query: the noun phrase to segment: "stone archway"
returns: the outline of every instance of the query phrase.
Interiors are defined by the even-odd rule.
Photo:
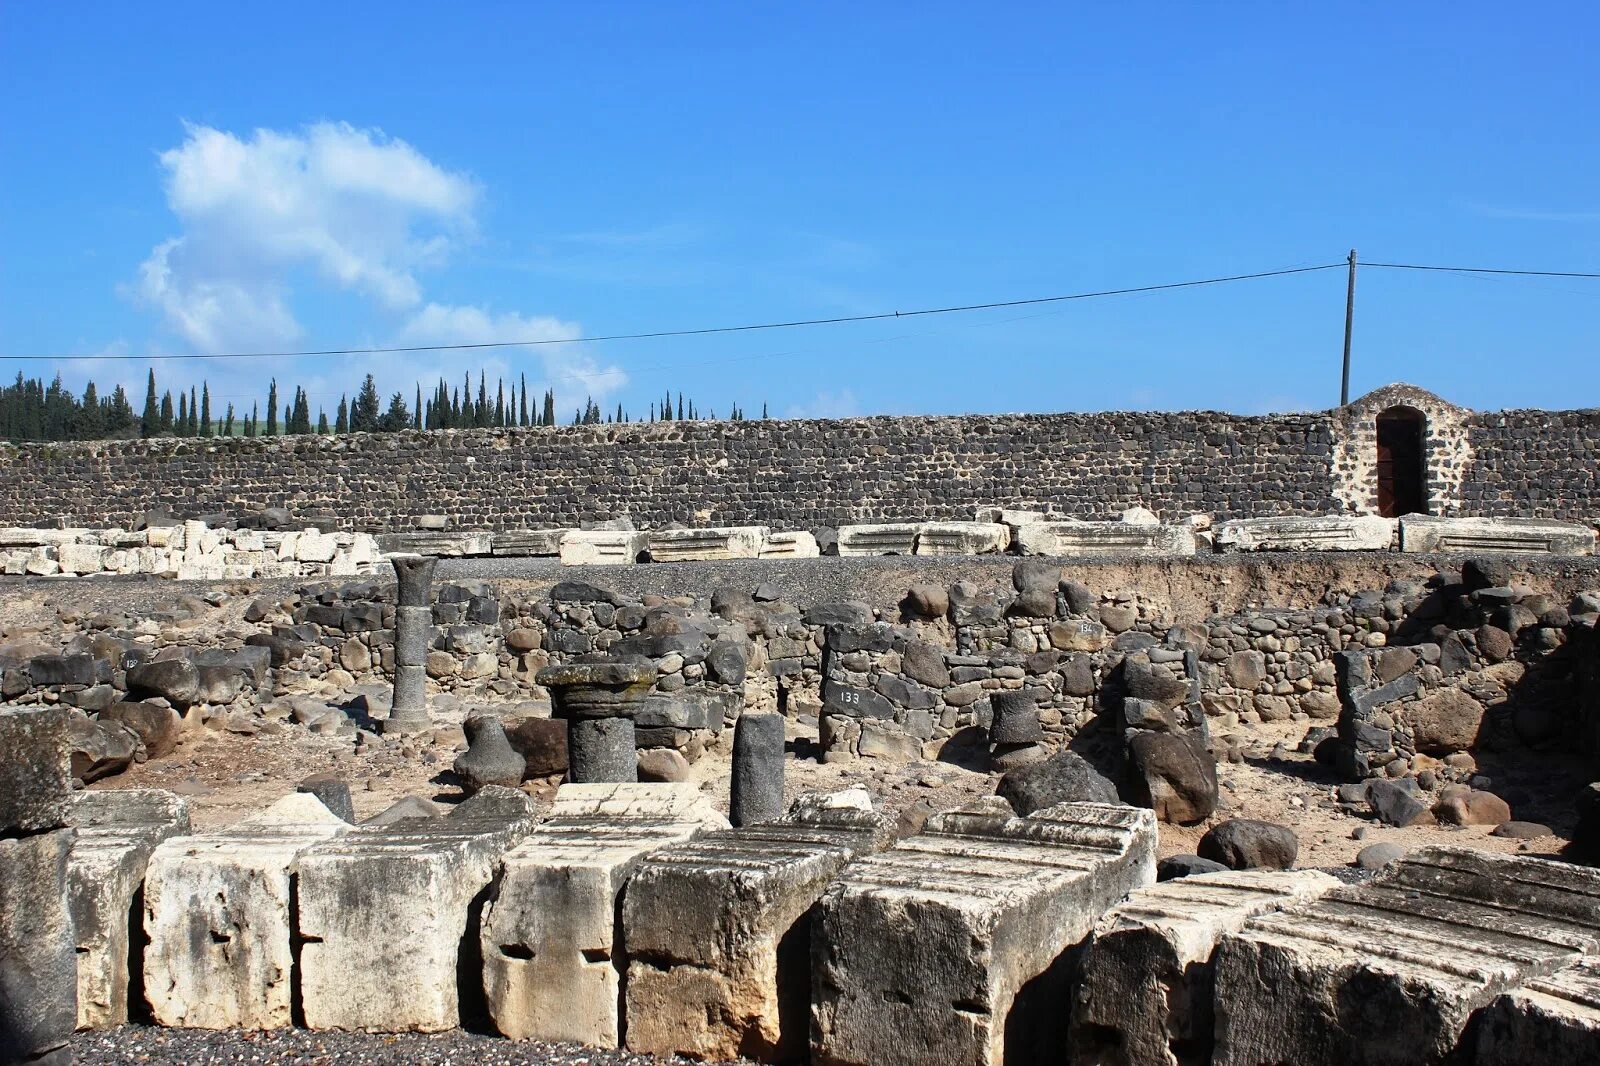
[[[1427,419],[1422,411],[1406,405],[1395,405],[1380,412],[1376,418],[1376,500],[1378,512],[1383,517],[1394,518],[1409,514],[1428,514],[1428,483],[1426,447]]]

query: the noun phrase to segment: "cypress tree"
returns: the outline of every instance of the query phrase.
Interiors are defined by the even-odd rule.
[[[203,382],[201,398],[200,435],[206,437],[212,436],[212,424],[208,382]]]
[[[187,436],[188,424],[188,399],[186,394],[179,392],[177,415],[175,424],[177,436]]]
[[[317,427],[317,432],[320,436],[329,434],[330,430],[328,419],[325,411],[319,408]]]
[[[163,394],[160,407],[160,413],[158,422],[159,432],[165,433],[173,431],[174,413],[171,391],[167,390]]]
[[[423,402],[420,387],[420,381],[416,385],[416,405],[414,413],[414,419],[412,428],[421,430],[424,426],[424,417]]]
[[[553,388],[546,391],[543,407],[543,424],[547,426],[555,426],[555,398]]]
[[[520,400],[519,423],[520,427],[528,427],[530,418],[527,393],[526,378],[525,373],[521,375],[521,395]]]
[[[494,425],[501,428],[506,424],[505,415],[506,409],[503,382],[497,378],[497,394],[494,413]]]
[[[234,424],[235,418],[233,406],[231,402],[227,404],[225,418],[222,430],[222,434],[230,437],[234,435]]]
[[[142,435],[147,438],[153,436],[160,431],[160,417],[154,372],[152,367],[148,373],[147,392],[141,419],[142,429]]]
[[[335,434],[345,434],[349,432],[349,409],[346,397],[342,394],[336,413]]]
[[[266,434],[270,437],[278,434],[278,407],[277,390],[275,378],[270,381],[267,405]]]

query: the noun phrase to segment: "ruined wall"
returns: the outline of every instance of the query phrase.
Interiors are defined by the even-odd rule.
[[[0,446],[0,526],[68,524],[99,526],[129,523],[158,503],[185,517],[279,505],[301,516],[326,516],[347,530],[410,530],[419,515],[446,514],[457,529],[502,529],[571,526],[581,521],[628,515],[638,526],[759,524],[794,529],[859,521],[971,519],[975,507],[999,504],[1052,510],[1079,518],[1110,518],[1138,503],[1171,520],[1199,511],[1223,518],[1370,510],[1375,499],[1372,418],[1391,401],[1418,406],[1429,414],[1430,505],[1434,513],[1590,518],[1600,513],[1600,411],[1474,414],[1409,386],[1389,386],[1337,412],[1247,417],[1211,412],[962,416],[651,424],[280,438],[127,441]]]

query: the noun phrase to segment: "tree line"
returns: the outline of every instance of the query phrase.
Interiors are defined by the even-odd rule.
[[[158,391],[153,367],[149,372],[142,410],[136,414],[122,385],[103,398],[91,380],[80,397],[64,387],[59,375],[47,385],[42,378],[27,379],[20,371],[14,383],[0,388],[0,438],[15,441],[61,441],[163,437],[263,436],[479,428],[550,426],[558,424],[556,395],[551,388],[531,398],[525,374],[508,386],[498,377],[492,395],[482,371],[475,390],[469,373],[458,386],[441,379],[425,398],[420,382],[410,403],[401,391],[382,403],[373,375],[367,374],[353,397],[341,395],[332,420],[320,405],[314,419],[307,391],[299,385],[282,405],[276,378],[269,383],[264,412],[255,401],[247,413],[228,402],[220,412],[214,409],[207,381],[196,388]],[[703,415],[694,400],[669,390],[649,404],[647,417],[634,417],[620,402],[614,410],[601,408],[591,397],[572,412],[570,425],[644,421],[717,420],[714,408]],[[734,403],[726,419],[745,420],[745,411]],[[769,417],[763,403],[760,418]]]

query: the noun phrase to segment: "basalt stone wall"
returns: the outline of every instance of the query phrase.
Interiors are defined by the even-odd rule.
[[[373,531],[411,528],[416,515],[446,514],[463,529],[571,526],[582,520],[626,515],[639,524],[759,524],[788,528],[879,519],[970,519],[976,506],[995,504],[1046,506],[1081,518],[1110,517],[1137,503],[1173,518],[1196,511],[1238,516],[1325,512],[1331,505],[1329,424],[1324,415],[1245,417],[1210,413],[1107,413],[684,423],[255,439],[126,441],[0,448],[0,525],[125,523],[159,502],[182,514],[236,510],[245,503],[288,507],[297,514],[330,513],[343,527]]]
[[[1566,411],[1516,410],[1476,414],[1469,424],[1468,435],[1473,457],[1467,468],[1461,491],[1463,514],[1495,516],[1536,515],[1560,519],[1589,520],[1600,510],[1600,409]]]
[[[975,507],[999,504],[1052,510],[1081,518],[1110,518],[1139,503],[1169,520],[1200,511],[1220,518],[1324,513],[1371,506],[1374,448],[1339,412],[1249,417],[1210,412],[1112,413],[666,423],[364,435],[97,442],[0,446],[0,525],[125,525],[158,503],[183,516],[279,505],[301,516],[326,516],[345,529],[376,532],[412,528],[420,515],[445,514],[459,528],[562,527],[625,515],[641,526],[758,524],[792,529],[857,521],[971,519]],[[1460,413],[1454,448],[1432,492],[1436,513],[1590,518],[1600,513],[1600,411]],[[1423,391],[1394,385],[1361,401],[1381,402],[1391,391],[1413,403]]]

